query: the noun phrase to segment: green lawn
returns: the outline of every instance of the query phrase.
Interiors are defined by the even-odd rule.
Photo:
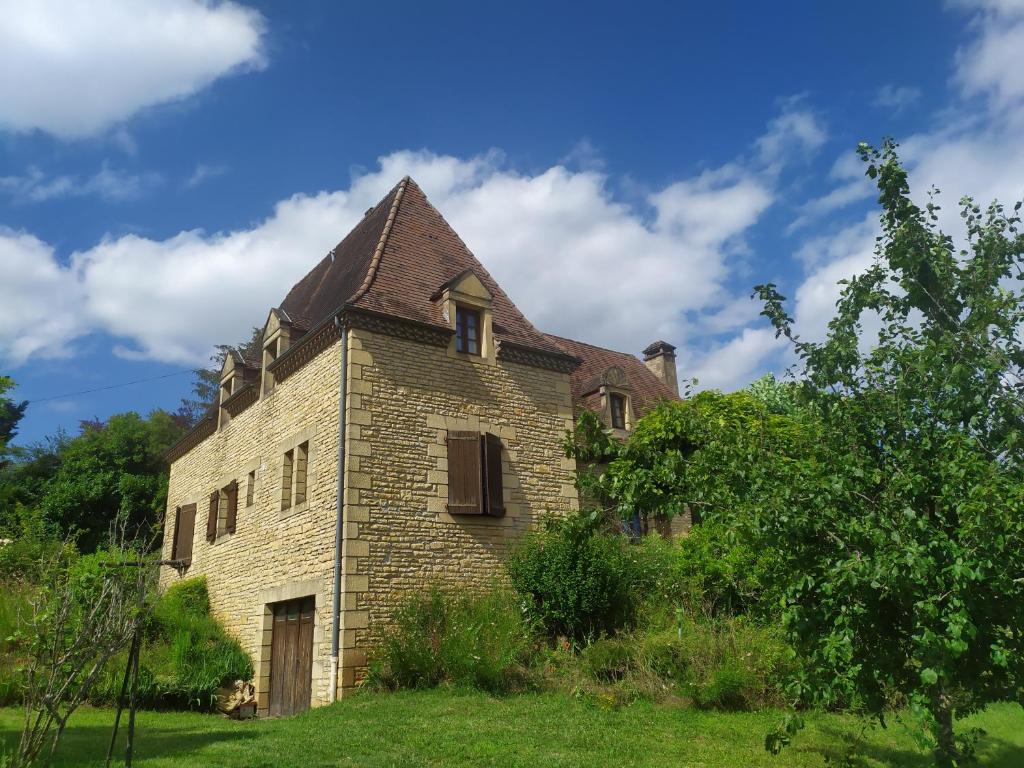
[[[825,754],[837,754],[847,737],[860,731],[859,723],[845,716],[814,715],[794,746],[773,759],[762,748],[763,734],[778,720],[778,713],[716,713],[643,703],[612,709],[555,694],[514,696],[495,700],[484,695],[431,691],[385,695],[367,694],[290,719],[235,722],[216,716],[185,713],[141,712],[137,740],[138,765],[147,767],[205,765],[230,767],[293,766],[300,768],[327,766],[611,766],[702,766],[706,768],[752,766],[823,766]],[[979,748],[981,766],[1008,768],[1024,767],[1024,710],[1015,705],[1000,705],[967,722],[989,732]],[[74,716],[56,762],[58,766],[101,766],[113,714],[110,710],[84,709]],[[858,752],[861,766],[928,766],[928,757],[918,752],[904,727],[894,722],[888,730],[869,730]],[[5,708],[0,711],[0,736],[10,751],[19,723],[20,711]]]

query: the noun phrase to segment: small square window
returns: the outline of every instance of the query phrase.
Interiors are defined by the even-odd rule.
[[[612,393],[609,398],[610,406],[611,424],[613,428],[620,429],[625,429],[626,422],[625,419],[626,401],[624,396],[620,394]]]
[[[481,355],[481,316],[480,311],[457,305],[456,310],[456,352],[475,355]]]

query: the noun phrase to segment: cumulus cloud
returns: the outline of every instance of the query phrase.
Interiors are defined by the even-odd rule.
[[[214,233],[190,229],[162,241],[133,234],[108,238],[61,261],[49,246],[28,235],[9,235],[21,263],[33,263],[40,276],[21,291],[34,306],[43,306],[57,332],[16,315],[4,336],[21,344],[0,349],[0,354],[17,363],[33,355],[64,354],[73,337],[99,331],[112,335],[124,356],[190,364],[204,362],[214,343],[241,339],[306,271],[406,173],[413,177],[525,313],[541,329],[637,353],[656,337],[673,340],[685,352],[689,343],[705,345],[708,333],[737,326],[721,314],[721,306],[747,304],[741,321],[751,318],[752,305],[729,292],[730,260],[745,250],[744,237],[775,199],[774,176],[756,164],[738,161],[656,188],[634,206],[615,199],[613,180],[594,166],[574,171],[560,164],[529,175],[508,167],[499,151],[468,158],[402,150],[380,158],[376,169],[355,171],[348,188],[281,200],[267,218],[245,229]],[[5,301],[14,261],[0,260],[0,301]],[[38,301],[42,291],[68,298],[58,305]],[[575,297],[567,308],[563,296]]]
[[[226,74],[263,65],[262,41],[264,22],[260,13],[231,2],[204,2],[200,0],[92,0],[86,4],[64,0],[0,1],[0,127],[12,131],[41,130],[67,140],[97,135],[145,108],[189,97]],[[30,79],[36,87],[24,87]]]

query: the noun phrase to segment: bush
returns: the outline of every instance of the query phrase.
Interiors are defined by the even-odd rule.
[[[219,624],[209,613],[209,601],[205,578],[199,577],[177,582],[167,589],[155,603],[145,630],[144,642],[141,654],[138,694],[143,706],[159,708],[181,708],[209,710],[214,708],[219,688],[232,684],[236,679],[249,680],[253,677],[253,666],[250,657],[235,640],[227,635]],[[94,703],[115,703],[119,692],[127,655],[122,653],[108,668],[94,698]]]
[[[551,638],[563,636],[575,641],[584,641],[628,627],[635,621],[637,601],[635,585],[638,575],[635,561],[627,550],[630,546],[623,537],[600,531],[591,517],[577,516],[569,518],[553,518],[546,522],[544,530],[527,536],[509,558],[508,570],[513,586],[527,602],[530,616],[537,621]]]
[[[522,683],[522,667],[528,657],[533,635],[514,596],[506,590],[495,587],[480,595],[451,595],[435,587],[425,594],[412,597],[399,608],[392,628],[370,660],[368,684],[380,689],[427,688],[444,684],[477,688],[494,693],[507,692]]]
[[[29,610],[28,602],[30,586],[22,581],[11,580],[0,582],[0,706],[18,705],[22,699],[23,691],[22,666],[24,662],[24,650],[19,644],[15,636],[20,614]]]
[[[647,613],[664,613],[667,609],[684,608],[690,615],[721,616],[747,615],[763,619],[777,615],[779,608],[779,593],[773,586],[772,571],[778,560],[779,554],[768,550],[756,551],[737,533],[724,525],[712,522],[705,522],[692,529],[688,535],[677,540],[668,541],[659,536],[648,536],[633,548],[637,587],[642,593]]]
[[[727,617],[711,621],[684,619],[678,627],[646,632],[635,632],[597,640],[581,651],[577,663],[584,677],[585,687],[596,683],[599,689],[611,688],[615,700],[649,699],[653,700],[686,699],[699,708],[741,710],[784,704],[783,684],[793,668],[790,652],[774,631],[753,624],[741,618]]]

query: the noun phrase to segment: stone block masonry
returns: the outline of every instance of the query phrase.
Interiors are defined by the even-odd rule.
[[[456,590],[479,590],[504,577],[502,561],[515,540],[547,514],[564,514],[579,507],[572,478],[574,463],[563,456],[560,445],[573,417],[568,374],[487,357],[454,355],[449,349],[355,328],[350,331],[346,413],[346,474],[343,484],[346,513],[343,528],[339,696],[353,690],[365,672],[367,656],[390,624],[399,602],[433,584]],[[340,342],[335,342],[172,465],[163,556],[170,557],[175,507],[198,504],[192,563],[184,577],[206,575],[213,613],[254,657],[259,711],[267,712],[271,641],[270,603],[315,596],[312,705],[328,701],[335,510]],[[453,516],[447,513],[447,430],[487,431],[500,437],[505,516],[501,517]],[[204,536],[209,493],[237,479],[241,484],[253,468],[256,472],[254,505],[246,507],[240,498],[236,532],[209,544]],[[281,511],[283,454],[306,440],[309,446],[306,502]],[[179,578],[170,568],[161,575],[162,588]]]

